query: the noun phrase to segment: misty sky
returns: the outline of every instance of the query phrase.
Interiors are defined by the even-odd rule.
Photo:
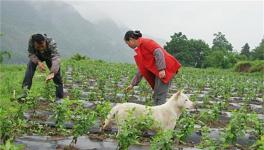
[[[100,1],[68,0],[61,0],[65,1],[73,6],[78,10],[83,17],[93,22],[97,21],[104,18],[111,18],[121,26],[125,26],[131,29],[139,29],[143,34],[169,41],[172,34],[176,32],[183,32],[188,38],[201,39],[205,40],[211,47],[212,44],[213,34],[219,31],[227,35],[226,37],[236,50],[240,50],[243,45],[247,42],[250,45],[251,49],[257,46],[264,36],[264,1],[215,1],[198,1],[200,0],[186,1],[131,1],[127,0],[117,1],[106,0]]]
[[[187,35],[188,38],[202,39],[211,45],[213,37],[213,33],[220,31],[226,34],[226,38],[232,43],[234,48],[240,50],[243,45],[248,42],[252,49],[253,48],[258,45],[261,40],[264,36],[264,1],[186,1],[121,1],[66,1],[71,4],[86,18],[92,21],[96,21],[105,17],[109,17],[116,21],[120,25],[124,25],[132,29],[138,29],[142,31],[143,35],[146,34],[168,41],[174,32],[182,32]]]

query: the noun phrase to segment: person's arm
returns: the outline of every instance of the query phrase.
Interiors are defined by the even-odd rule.
[[[138,70],[136,74],[132,80],[131,85],[134,86],[138,85],[142,79],[142,75],[139,70]]]
[[[143,42],[143,47],[144,45],[146,49],[154,56],[155,60],[155,64],[159,72],[160,71],[161,71],[165,69],[166,67],[165,59],[164,54],[160,45],[153,40],[150,40],[146,41],[144,44]]]
[[[50,38],[48,42],[49,44],[49,48],[51,51],[51,60],[52,58],[51,62],[52,60],[51,72],[55,74],[57,74],[59,70],[60,66],[60,60],[59,55],[55,41],[51,39]]]
[[[155,63],[158,70],[161,71],[165,69],[166,67],[165,58],[161,48],[156,48],[154,51],[153,56],[154,54],[155,59]]]

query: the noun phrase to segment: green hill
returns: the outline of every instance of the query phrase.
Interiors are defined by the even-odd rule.
[[[128,48],[123,42],[124,27],[119,27],[115,22],[110,19],[104,20],[95,24],[85,19],[70,5],[66,3],[57,1],[58,2],[50,1],[43,2],[23,1],[1,1],[1,31],[3,35],[1,38],[0,46],[1,50],[12,50],[13,58],[7,62],[18,63],[22,63],[27,62],[27,44],[30,34],[38,32],[45,33],[54,38],[57,43],[62,56],[69,56],[77,52],[84,55],[94,58],[118,62],[132,62],[133,51]]]

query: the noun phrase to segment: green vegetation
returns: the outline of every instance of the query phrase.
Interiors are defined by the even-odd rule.
[[[240,72],[247,72],[251,73],[254,72],[260,72],[264,73],[264,60],[260,61],[262,60],[257,60],[255,61],[242,61],[237,63],[234,68],[235,68],[235,71]]]
[[[20,93],[22,93],[21,85],[25,71],[25,65],[13,65],[1,64],[1,79],[0,94],[0,120],[0,131],[2,146],[8,146],[13,144],[14,140],[24,134],[32,134],[54,136],[73,136],[72,144],[75,144],[79,137],[85,135],[90,135],[90,129],[98,122],[102,124],[111,108],[113,103],[127,102],[136,102],[140,101],[144,104],[148,105],[152,105],[151,97],[152,95],[151,90],[144,79],[133,91],[124,94],[124,89],[130,82],[136,71],[136,65],[116,63],[109,63],[99,60],[86,59],[78,60],[62,60],[62,72],[68,97],[64,99],[59,103],[55,102],[54,97],[54,91],[55,87],[52,82],[45,84],[45,75],[39,72],[35,74],[32,87],[27,98],[19,103],[16,99]],[[190,144],[188,138],[192,136],[194,132],[201,131],[202,136],[200,144],[194,145],[205,149],[216,149],[223,148],[223,144],[227,148],[242,147],[237,144],[237,139],[249,134],[256,139],[254,143],[244,146],[247,148],[261,148],[263,139],[264,121],[258,117],[264,112],[260,109],[252,108],[252,103],[257,106],[263,108],[264,86],[263,74],[257,72],[249,73],[239,73],[231,70],[215,69],[211,68],[203,69],[183,67],[173,80],[169,95],[173,94],[178,89],[184,89],[186,93],[191,94],[190,99],[196,103],[198,108],[197,112],[184,112],[177,121],[175,130],[171,131],[158,131],[153,137],[147,138],[143,138],[143,133],[153,125],[153,119],[148,115],[140,118],[128,117],[116,138],[119,148],[126,149],[135,144],[139,144],[145,141],[150,141],[150,147],[153,149],[164,149],[168,150],[180,145],[182,146]],[[44,117],[39,116],[40,111],[51,111],[55,124],[53,128],[44,125],[40,125],[37,121],[46,121]],[[211,128],[220,128],[221,140],[216,141],[210,136]],[[85,101],[96,105],[90,108],[85,107]],[[235,103],[240,105],[239,111],[230,106]],[[28,112],[33,120],[25,119],[24,114]],[[66,127],[70,122],[74,126],[70,129]],[[225,112],[231,112],[229,119]],[[102,134],[108,137],[108,131]]]
[[[171,40],[164,46],[165,49],[179,60],[185,66],[189,66],[199,68],[213,67],[214,68],[232,68],[237,62],[246,60],[250,63],[250,61],[255,60],[264,60],[264,38],[257,47],[251,50],[247,42],[242,48],[240,54],[234,51],[231,43],[226,39],[225,34],[219,32],[214,34],[213,44],[211,48],[205,41],[198,39],[188,39],[187,36],[180,32],[171,36]],[[256,71],[261,71],[258,69],[252,69]]]
[[[128,116],[122,124],[120,130],[117,135],[118,144],[118,148],[121,150],[128,150],[128,149],[130,145],[138,143],[140,138],[143,136],[144,131],[145,131],[151,128],[155,122],[154,121],[152,117],[150,116],[151,110],[148,111],[146,116],[143,115],[137,118],[133,115],[134,111],[134,109],[133,109],[128,112]]]

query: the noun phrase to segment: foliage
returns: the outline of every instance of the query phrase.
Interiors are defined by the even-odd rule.
[[[11,52],[9,51],[0,51],[0,63],[3,63],[4,59],[5,54],[8,58],[9,60],[11,57]]]
[[[65,85],[65,89],[78,89],[75,96],[69,100],[65,98],[60,104],[53,101],[47,101],[47,110],[52,112],[56,121],[56,125],[54,129],[44,125],[40,126],[36,121],[24,121],[23,112],[31,111],[36,109],[36,114],[43,109],[43,106],[37,107],[43,102],[38,99],[43,96],[52,94],[55,92],[45,92],[45,85],[38,71],[33,80],[33,85],[30,91],[29,97],[25,99],[24,103],[19,104],[15,101],[10,101],[11,97],[16,98],[16,93],[22,92],[21,83],[23,79],[25,69],[25,65],[14,65],[0,64],[1,70],[0,78],[1,82],[0,91],[0,104],[1,114],[0,130],[1,136],[12,143],[12,140],[24,133],[26,134],[49,135],[74,135],[73,143],[76,142],[79,136],[90,134],[89,131],[94,124],[94,120],[100,119],[102,122],[111,108],[111,103],[130,102],[141,102],[146,104],[151,101],[152,92],[150,87],[144,80],[129,93],[123,94],[123,90],[130,82],[136,72],[136,66],[129,64],[111,63],[90,59],[81,61],[63,60],[61,66],[64,71],[65,80],[69,80]],[[259,141],[253,143],[252,148],[249,147],[252,145],[246,145],[244,149],[256,149],[261,146],[253,146],[259,144],[263,135],[264,124],[259,115],[264,113],[258,106],[262,106],[264,89],[263,78],[263,74],[257,72],[253,73],[239,73],[228,70],[211,68],[203,69],[183,67],[171,82],[172,85],[169,92],[169,96],[174,93],[180,88],[183,88],[187,94],[190,94],[190,99],[197,102],[197,110],[189,114],[184,112],[177,122],[177,126],[173,132],[173,136],[182,143],[190,144],[187,137],[195,131],[200,130],[199,126],[201,126],[202,133],[200,146],[204,149],[222,149],[224,144],[228,149],[238,145],[237,139],[243,138],[243,135],[248,135]],[[124,147],[128,147],[132,144],[136,144],[142,141],[143,132],[152,125],[152,120],[130,117],[125,123],[117,136],[119,146]],[[160,131],[151,141],[153,147],[163,145],[170,149],[169,145],[173,140],[170,133]],[[82,92],[87,93],[88,97],[81,97],[85,100],[92,100],[98,106],[88,109],[83,106],[83,101],[78,100],[78,95]],[[221,127],[224,131],[220,131],[222,139],[216,139],[219,141],[209,140],[212,130],[205,127],[217,128]],[[227,113],[237,109],[237,104],[242,111],[234,112],[231,114]],[[69,122],[73,122],[73,129],[66,128]],[[68,66],[72,68],[72,72],[67,70]]]
[[[241,61],[236,64],[234,68],[235,71],[240,72],[250,72],[248,73],[257,72],[264,72],[264,61],[258,60],[254,60],[256,61]]]
[[[154,122],[153,118],[151,116],[151,110],[148,110],[148,112],[146,116],[143,114],[141,116],[137,117],[136,118],[133,114],[135,109],[131,109],[133,110],[129,110],[127,118],[126,118],[122,124],[121,128],[118,130],[120,130],[117,135],[118,144],[118,148],[121,150],[126,150],[128,149],[130,145],[135,144],[139,142],[139,138],[143,135],[143,131],[145,131],[149,129],[153,126]]]
[[[175,57],[180,60],[180,61],[183,65],[197,67],[199,68],[204,67],[204,61],[205,57],[209,51],[210,49],[208,44],[207,44],[202,40],[198,40],[192,39],[188,40],[186,36],[180,32],[179,33],[175,33],[175,34],[171,36],[171,41],[166,43],[166,44],[164,47],[165,49]]]
[[[250,56],[250,48],[248,43],[247,43],[242,47],[241,52],[240,54],[246,56],[248,59]]]
[[[183,142],[194,130],[194,126],[195,122],[194,117],[190,115],[187,111],[184,111],[181,115],[179,119],[177,120],[176,124],[176,128],[175,135],[177,139],[181,142]]]
[[[230,121],[226,129],[225,130],[225,136],[224,134],[225,141],[224,141],[226,145],[230,144],[234,144],[239,136],[245,135],[245,131],[248,117],[244,112],[234,111],[232,114],[231,120]]]
[[[71,58],[73,60],[79,61],[82,60],[89,59],[87,57],[82,55],[78,53],[74,54]]]
[[[64,124],[71,119],[72,111],[68,108],[71,106],[74,101],[71,101],[67,99],[62,99],[64,100],[60,103],[55,103],[53,104],[54,110],[53,108],[54,112],[53,117],[56,121],[55,124],[56,122],[56,130],[57,128],[58,132],[60,132],[64,133],[65,132],[65,128]]]
[[[173,142],[174,144],[172,137],[173,139],[173,134],[175,133],[171,130],[167,130],[163,131],[162,130],[157,133],[156,134],[151,140],[151,148],[149,149],[154,150],[172,150],[173,148]]]
[[[96,120],[96,112],[93,111],[88,109],[85,109],[82,104],[77,104],[77,108],[76,106],[74,113],[73,111],[73,119],[72,119],[74,124],[73,131],[72,130],[73,138],[72,143],[75,143],[76,145],[77,139],[78,137],[88,133],[89,130],[94,124]]]
[[[258,59],[256,60],[264,60],[264,38],[263,38],[260,43],[256,48],[252,50],[252,59],[254,60]]]
[[[213,51],[217,49],[217,50],[226,51],[232,51],[233,49],[233,47],[231,43],[226,39],[225,34],[224,34],[220,32],[214,34],[215,38],[213,40],[213,44],[212,49]]]
[[[16,145],[9,140],[4,144],[0,145],[0,149],[3,150],[23,150],[24,148],[24,146],[20,145]]]
[[[96,105],[96,109],[97,115],[100,119],[101,121],[102,124],[103,122],[106,118],[111,109],[111,105],[110,101],[100,101],[100,103]]]
[[[21,134],[25,131],[26,126],[26,122],[23,117],[23,106],[18,107],[20,108],[13,108],[15,107],[5,109],[0,107],[0,118],[1,122],[0,123],[0,135],[2,140],[4,144],[9,141],[13,141],[15,138],[17,136]]]
[[[209,135],[210,132],[208,127],[207,126],[203,126],[201,129],[202,137],[201,136],[201,141],[198,146],[200,148],[205,148],[211,150],[217,150],[217,146],[215,142],[216,141],[213,141],[211,137]]]

